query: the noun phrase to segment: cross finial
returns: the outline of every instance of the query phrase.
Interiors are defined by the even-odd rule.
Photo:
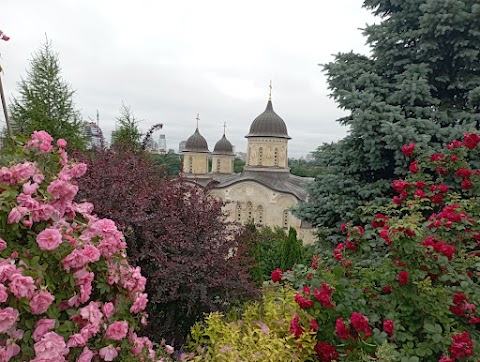
[[[199,114],[198,112],[197,114],[196,120],[197,122],[197,130],[199,126],[199,119],[200,121]]]
[[[269,88],[270,88],[269,95],[269,99],[271,102],[272,96],[272,82],[270,79],[270,83]]]
[[[226,122],[224,122],[224,127],[223,125],[224,131],[224,137],[226,133]]]

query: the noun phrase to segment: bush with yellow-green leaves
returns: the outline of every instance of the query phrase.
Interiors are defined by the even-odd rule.
[[[294,290],[288,286],[270,285],[264,287],[261,302],[248,302],[240,309],[233,310],[226,315],[219,313],[212,313],[207,316],[204,321],[193,325],[191,332],[191,339],[187,348],[196,354],[191,361],[272,361],[279,362],[304,361],[315,354],[314,349],[316,342],[317,323],[312,321],[311,330],[304,333],[297,339],[289,330],[292,319],[298,317],[304,324],[309,323],[308,316],[302,313],[298,314],[298,307],[294,300]]]

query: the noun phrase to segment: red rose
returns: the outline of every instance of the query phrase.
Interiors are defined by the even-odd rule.
[[[411,144],[402,146],[402,153],[404,153],[407,157],[411,157],[413,155],[413,151],[416,147],[416,144],[412,142],[409,143]]]
[[[314,349],[317,355],[321,362],[328,362],[339,359],[339,355],[336,351],[336,348],[332,345],[328,343],[319,341],[314,348]]]
[[[347,340],[350,336],[350,328],[346,327],[344,322],[342,318],[338,318],[336,321],[335,330],[339,338]]]
[[[479,142],[480,144],[480,138],[476,133],[466,134],[468,133],[464,134],[464,144],[467,148],[472,149],[476,148],[478,144]]]
[[[398,276],[398,279],[400,286],[407,284],[409,280],[409,272],[407,271],[401,271]]]
[[[389,285],[385,286],[382,289],[382,290],[385,294],[389,294],[393,291],[392,290],[391,286],[387,286]]]
[[[368,325],[369,321],[367,317],[358,312],[353,312],[351,317],[350,318],[350,324],[354,327],[357,332],[366,334],[365,335],[365,339],[372,335],[372,332]]]
[[[466,178],[470,177],[472,175],[472,171],[470,169],[462,168],[460,169],[458,169],[455,174],[456,174],[457,177]]]
[[[472,188],[473,187],[473,183],[468,180],[469,179],[464,179],[461,184],[461,188],[465,190],[468,190]]]
[[[282,280],[282,270],[279,268],[278,268],[273,271],[272,270],[271,276],[271,280],[274,282],[281,282]]]
[[[391,336],[393,336],[394,326],[394,321],[392,320],[384,320],[383,323],[383,330],[388,334]]]

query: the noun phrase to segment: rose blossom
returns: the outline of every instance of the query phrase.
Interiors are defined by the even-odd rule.
[[[57,248],[62,242],[62,236],[61,234],[57,229],[53,228],[49,228],[42,231],[37,235],[36,240],[41,250],[53,250]]]
[[[61,138],[57,140],[57,143],[58,147],[65,148],[67,145],[67,141],[65,139]]]
[[[124,321],[116,321],[108,326],[106,330],[105,337],[109,339],[117,340],[121,340],[125,338],[127,336],[128,328],[128,323]]]
[[[112,302],[108,302],[104,304],[101,309],[106,318],[108,319],[112,316],[115,311],[115,307],[113,303]]]
[[[130,309],[130,313],[137,313],[145,309],[148,301],[146,293],[142,293],[136,298],[133,304]]]
[[[282,270],[279,268],[278,268],[273,271],[272,271],[271,275],[271,279],[272,281],[277,283],[282,281]]]
[[[0,240],[0,251],[2,251],[6,249],[7,245],[7,244],[1,237]]]
[[[113,361],[118,355],[118,353],[115,348],[111,345],[110,345],[100,349],[99,352],[100,357],[106,361]]]
[[[14,309],[10,307],[6,307],[8,308],[0,309],[0,333],[6,333],[16,322],[18,318],[19,314],[18,310]]]
[[[54,296],[47,291],[43,290],[45,291],[41,291],[33,297],[30,301],[31,314],[36,314],[36,315],[45,313],[55,299]]]
[[[87,342],[87,338],[81,334],[79,333],[77,333],[70,336],[68,341],[67,342],[66,346],[70,348],[75,347],[79,347],[84,346]]]
[[[28,276],[24,276],[20,274],[15,274],[10,277],[11,281],[9,284],[9,287],[11,291],[15,296],[18,299],[25,297],[29,299],[32,298],[37,287],[34,285],[34,281],[32,277]]]
[[[36,356],[38,360],[45,359],[43,360],[60,361],[64,361],[64,355],[68,354],[69,349],[67,348],[63,337],[59,335],[54,332],[48,332],[37,342],[34,344],[34,348]]]
[[[92,358],[94,357],[94,353],[87,347],[84,347],[83,351],[82,352],[77,361],[78,362],[91,362]]]
[[[32,335],[33,340],[37,342],[38,341],[50,330],[54,328],[56,320],[52,319],[43,318],[37,322],[36,327]]]

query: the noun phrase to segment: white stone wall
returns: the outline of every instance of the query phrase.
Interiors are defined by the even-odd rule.
[[[229,214],[230,220],[240,222],[245,225],[252,217],[254,222],[262,226],[279,227],[287,228],[294,227],[297,231],[298,236],[307,244],[313,243],[314,239],[314,229],[300,229],[301,220],[292,215],[289,209],[298,203],[297,198],[292,195],[278,192],[270,189],[254,181],[243,181],[225,188],[213,189],[210,193],[228,202],[226,208]]]

